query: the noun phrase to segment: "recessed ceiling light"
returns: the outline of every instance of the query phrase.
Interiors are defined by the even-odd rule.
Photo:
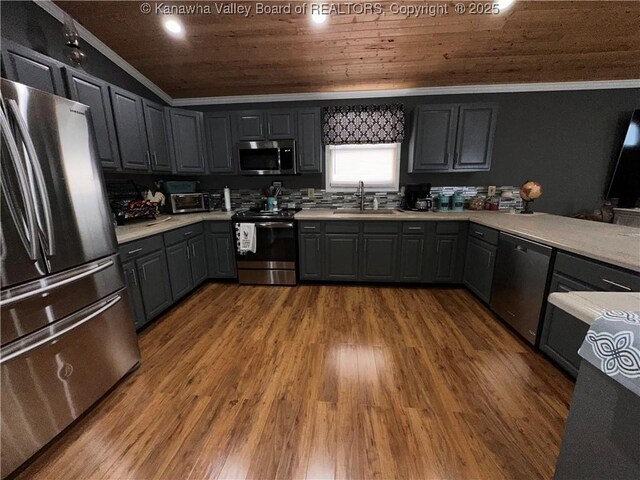
[[[319,24],[326,22],[328,16],[325,14],[319,12],[315,12],[311,14],[311,18],[314,23]]]
[[[500,11],[501,12],[511,7],[516,0],[499,0],[498,3],[498,7]]]
[[[164,27],[168,32],[174,36],[181,36],[184,32],[183,26],[178,20],[174,19],[168,19],[164,21]]]

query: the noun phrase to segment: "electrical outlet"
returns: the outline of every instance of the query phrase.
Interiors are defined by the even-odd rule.
[[[282,181],[273,181],[272,184],[272,186],[278,188],[282,188],[283,184]]]
[[[488,191],[487,189],[488,196],[494,196],[496,193],[496,186],[488,186]]]
[[[315,189],[313,188],[308,188],[308,196],[311,197],[315,195]]]

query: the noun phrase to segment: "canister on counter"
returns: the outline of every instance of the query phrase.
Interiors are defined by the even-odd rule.
[[[452,211],[459,212],[463,211],[464,207],[464,197],[461,192],[457,192],[453,195],[452,200]]]
[[[441,211],[449,211],[450,207],[450,196],[446,195],[439,195],[438,198],[438,210]]]

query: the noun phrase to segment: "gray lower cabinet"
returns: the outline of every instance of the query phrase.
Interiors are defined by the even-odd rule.
[[[401,239],[400,258],[400,265],[399,280],[403,282],[421,282],[423,279],[423,272],[425,241],[424,235],[402,235]]]
[[[166,255],[170,278],[172,297],[174,302],[183,297],[193,289],[193,282],[190,263],[190,250],[187,241],[183,241],[173,245],[166,247]]]
[[[65,66],[64,71],[69,97],[73,100],[90,106],[90,113],[94,129],[98,154],[103,168],[118,171],[121,167],[120,157],[113,115],[109,93],[108,83],[75,69]]]
[[[467,222],[428,222],[427,227],[427,251],[425,281],[432,283],[452,283],[457,284],[463,282],[464,267],[468,227]]]
[[[208,278],[236,278],[237,274],[236,272],[234,243],[229,233],[210,233],[206,234],[207,242]]]
[[[396,271],[398,248],[399,234],[368,234],[364,233],[361,239],[361,255],[359,269],[359,280],[364,281],[392,281],[396,279]]]
[[[321,137],[321,112],[319,108],[304,108],[297,111],[297,146],[298,166],[300,173],[322,173],[322,167],[323,151]]]
[[[123,169],[141,171],[148,171],[151,163],[144,117],[144,112],[142,98],[125,90],[110,85],[109,88],[120,155]]]
[[[208,277],[208,265],[204,235],[200,234],[188,239],[179,242],[166,247],[166,254],[170,278],[173,301],[177,301],[203,282]]]
[[[540,349],[562,366],[571,376],[576,377],[580,366],[581,358],[577,353],[590,326],[548,302],[540,342]],[[554,272],[551,282],[549,292],[593,291],[593,287]]]
[[[8,40],[2,38],[2,61],[6,78],[46,92],[61,96],[66,96],[62,75],[61,68],[63,64],[45,55],[39,53]]]
[[[301,234],[299,237],[299,275],[301,280],[323,280],[323,243],[322,234],[312,234]]]
[[[209,173],[226,173],[231,174],[236,173],[236,163],[234,159],[233,142],[231,122],[231,118],[229,113],[205,114],[204,121],[205,134],[207,145],[209,164]]]
[[[171,142],[176,171],[179,173],[205,173],[206,169],[203,127],[203,113],[195,111],[171,108],[167,110],[169,113],[171,136]]]
[[[198,286],[208,277],[208,268],[206,247],[204,235],[200,235],[193,238],[188,241],[188,247],[190,250],[190,265],[192,281],[194,287]]]
[[[359,234],[326,234],[324,237],[326,261],[325,266],[325,278],[329,280],[341,280],[354,281],[358,280],[358,254]]]
[[[166,259],[164,251],[160,250],[142,257],[136,260],[136,268],[140,286],[140,290],[143,302],[147,320],[152,319],[172,304],[172,298]]]
[[[139,286],[139,282],[135,262],[130,262],[122,263],[127,291],[131,306],[133,310],[135,327],[138,329],[144,326],[147,322],[142,297]]]
[[[585,291],[636,292],[640,291],[640,277],[637,273],[624,270],[564,252],[557,252],[554,264],[554,269],[549,288],[549,293],[560,292]],[[540,339],[539,347],[544,352],[573,377],[577,376],[581,360],[577,352],[584,339],[589,326],[548,302],[547,303]]]
[[[491,291],[497,246],[474,237],[470,236],[467,244],[464,275],[464,284],[473,292],[486,303],[490,303]]]

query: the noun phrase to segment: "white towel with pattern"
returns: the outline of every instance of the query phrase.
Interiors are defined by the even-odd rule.
[[[239,251],[241,254],[250,252],[255,253],[257,244],[256,231],[256,227],[254,223],[239,223]]]

